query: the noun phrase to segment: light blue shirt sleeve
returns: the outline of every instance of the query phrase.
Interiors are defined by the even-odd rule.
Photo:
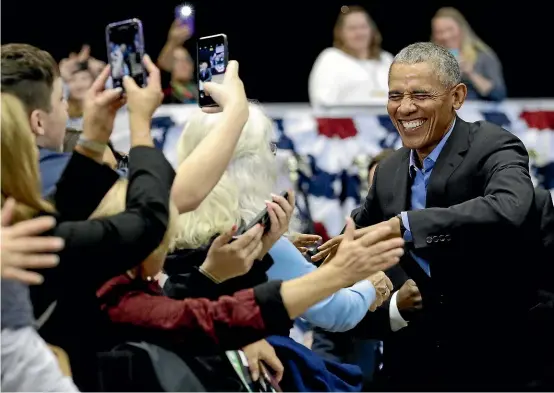
[[[311,307],[301,317],[311,324],[333,332],[342,332],[352,329],[361,321],[376,298],[375,289],[369,280],[364,280],[350,287],[342,289],[331,296]],[[282,236],[269,251],[274,263],[267,273],[270,280],[288,280],[300,277],[313,271],[317,268],[305,259],[295,246],[286,238]]]

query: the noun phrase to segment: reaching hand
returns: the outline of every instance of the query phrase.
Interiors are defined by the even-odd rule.
[[[85,96],[84,103],[83,128],[83,136],[90,140],[101,143],[107,144],[110,138],[113,129],[116,113],[124,105],[125,100],[122,96],[122,88],[109,89],[105,89],[106,82],[110,76],[110,67],[106,66],[95,80]]]
[[[246,274],[251,268],[261,251],[263,246],[261,241],[263,233],[263,229],[260,225],[256,225],[248,231],[237,237],[235,241],[229,243],[235,234],[236,228],[216,238],[209,249],[207,257],[201,267],[205,271],[216,279],[221,282]]]
[[[235,110],[243,116],[240,118],[245,117],[244,121],[248,120],[248,103],[243,83],[238,75],[239,65],[237,61],[229,61],[225,73],[223,83],[208,82],[204,82],[204,89],[206,93],[210,95],[219,106],[220,107],[206,107],[202,110],[207,113],[213,113],[220,112],[228,108]]]
[[[140,88],[130,76],[124,76],[123,83],[127,98],[127,106],[130,117],[139,116],[149,123],[154,113],[163,101],[163,94],[161,86],[161,79],[160,72],[148,55],[144,55],[143,59],[143,63],[148,73],[148,81],[146,87]]]
[[[25,269],[33,269],[50,268],[56,266],[59,260],[58,256],[52,253],[62,250],[64,246],[63,239],[56,237],[44,237],[38,235],[54,227],[56,221],[51,217],[40,217],[25,221],[9,226],[16,203],[13,199],[8,199],[2,209],[1,216],[2,226],[0,246],[1,250],[0,259],[2,278],[16,280],[28,284],[41,284],[44,278],[38,273],[28,271]]]
[[[373,275],[368,278],[373,285],[375,289],[376,295],[376,299],[371,305],[369,311],[374,311],[386,301],[390,297],[393,286],[391,281],[383,271],[380,271]]]
[[[342,241],[338,247],[336,255],[328,264],[337,268],[338,273],[343,275],[346,279],[346,282],[351,285],[380,271],[384,271],[396,264],[404,252],[403,247],[405,242],[400,238],[395,238],[389,239],[392,230],[390,225],[382,225],[367,233],[355,240],[355,225],[349,216]]]
[[[295,204],[294,203],[294,191],[288,190],[288,200],[279,195],[272,195],[272,201],[266,201],[267,210],[270,220],[270,230],[262,237],[263,249],[259,258],[262,258],[271,248],[279,238],[285,234],[289,227],[289,223],[293,213]]]
[[[247,358],[251,375],[253,381],[257,381],[260,374],[260,368],[259,363],[262,361],[274,371],[276,380],[281,381],[284,371],[284,367],[283,365],[277,356],[273,347],[265,340],[261,340],[243,348],[243,351]]]
[[[344,235],[339,235],[329,240],[320,246],[318,248],[318,253],[311,258],[314,263],[320,260],[325,258],[336,251],[337,248],[340,244],[344,237]],[[367,227],[355,230],[354,235],[355,239],[357,239],[369,232],[382,227],[391,227],[393,221],[389,220]],[[391,237],[397,236],[393,233],[391,233]],[[397,218],[393,218],[394,220],[398,220]]]
[[[316,245],[321,240],[321,236],[317,235],[307,234],[297,234],[292,241],[296,248],[303,254],[304,254],[308,251],[308,247],[312,247]]]

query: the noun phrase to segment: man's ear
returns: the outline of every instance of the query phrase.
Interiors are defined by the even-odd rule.
[[[41,136],[45,134],[45,131],[43,127],[42,112],[41,110],[37,109],[36,109],[31,112],[30,119],[30,123],[32,132],[37,136]]]
[[[454,95],[453,106],[455,110],[459,110],[462,106],[466,98],[467,94],[467,87],[464,83],[459,83],[458,85],[454,87],[453,94]]]

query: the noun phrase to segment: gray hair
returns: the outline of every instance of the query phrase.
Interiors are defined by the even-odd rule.
[[[416,64],[426,62],[430,64],[434,69],[440,82],[447,88],[453,87],[461,82],[461,73],[458,61],[451,52],[443,47],[430,42],[419,42],[410,45],[402,49],[394,58],[392,65],[397,64]],[[390,78],[390,70],[389,75]]]

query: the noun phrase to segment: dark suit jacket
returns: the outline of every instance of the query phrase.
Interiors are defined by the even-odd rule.
[[[432,278],[428,277],[407,252],[399,264],[404,272],[417,283],[422,294],[424,311],[410,322],[410,327],[395,333],[395,341],[400,351],[388,371],[397,389],[419,389],[451,388],[458,389],[490,389],[510,387],[524,379],[531,362],[525,357],[528,349],[516,342],[530,335],[527,321],[528,311],[537,301],[536,265],[538,260],[532,254],[537,251],[538,215],[533,207],[534,191],[528,171],[528,157],[526,149],[519,139],[509,132],[488,122],[467,123],[459,118],[436,163],[427,188],[427,209],[409,212],[408,216],[414,240],[408,247],[430,263]],[[409,149],[401,148],[377,166],[373,185],[362,208],[354,219],[358,227],[365,227],[389,219],[408,209],[410,201]],[[506,342],[506,337],[512,337],[515,342]]]
[[[65,240],[65,248],[59,253],[60,263],[55,268],[41,271],[45,279],[43,285],[31,287],[31,296],[36,317],[40,316],[53,301],[58,301],[53,313],[39,332],[47,342],[65,349],[70,358],[74,381],[82,391],[96,391],[95,353],[102,344],[102,332],[103,322],[95,291],[106,281],[140,264],[161,242],[167,227],[169,211],[169,194],[175,173],[161,151],[154,148],[140,146],[130,150],[129,180],[125,212],[111,217],[93,220],[86,220],[119,176],[112,170],[77,153],[73,154],[57,186],[55,201],[58,210],[56,227],[48,234],[61,237]]]

